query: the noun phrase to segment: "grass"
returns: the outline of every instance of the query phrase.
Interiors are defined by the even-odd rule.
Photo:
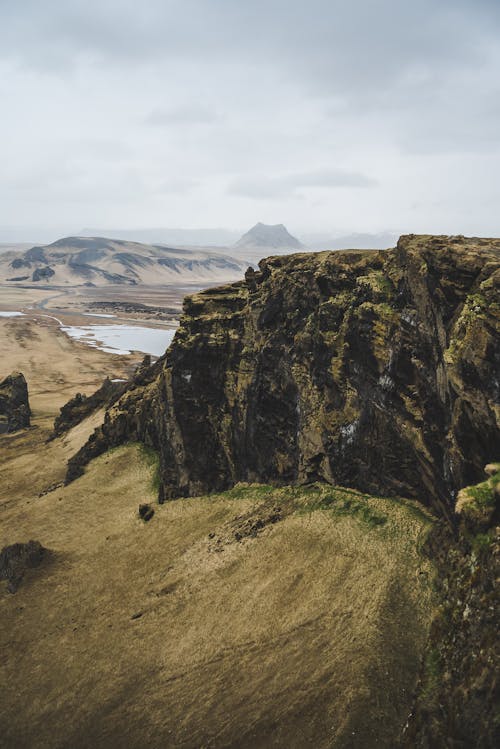
[[[426,654],[424,662],[423,683],[424,684],[421,695],[424,699],[429,700],[435,697],[441,682],[442,667],[440,654],[436,648],[430,648]]]
[[[142,443],[132,443],[134,444],[138,444],[142,457],[147,466],[152,470],[152,474],[150,483],[150,487],[153,491],[158,492],[160,487],[160,473],[159,456],[157,452],[154,448],[147,446]]]
[[[500,471],[499,471],[484,482],[468,488],[468,493],[480,507],[490,507],[495,505],[495,485],[500,482]]]
[[[317,510],[328,510],[335,516],[351,516],[361,521],[372,528],[383,525],[387,522],[387,515],[371,507],[369,503],[368,498],[364,495],[358,495],[342,489],[333,489],[333,490],[319,497],[314,501],[306,506],[306,510],[310,512]]]

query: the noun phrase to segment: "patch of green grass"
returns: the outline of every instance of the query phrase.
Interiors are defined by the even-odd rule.
[[[387,515],[371,507],[369,503],[369,497],[352,490],[336,488],[329,488],[325,493],[319,487],[315,489],[317,496],[307,501],[299,510],[299,512],[312,512],[318,510],[326,510],[339,517],[344,516],[348,516],[356,518],[372,528],[379,526],[385,525],[388,519]]]
[[[143,459],[149,467],[153,469],[150,487],[153,491],[158,492],[160,485],[160,472],[159,455],[155,449],[142,443],[139,443],[140,452]]]
[[[500,472],[498,472],[482,483],[467,488],[468,493],[475,501],[478,506],[483,507],[490,507],[495,505],[495,486],[500,480]]]
[[[492,541],[491,536],[487,533],[478,533],[472,538],[471,543],[472,549],[478,556],[482,552],[488,551],[491,545]]]
[[[423,698],[429,700],[435,697],[439,688],[441,681],[442,668],[441,657],[438,650],[435,648],[430,648],[425,655],[423,674],[423,688],[421,693]]]

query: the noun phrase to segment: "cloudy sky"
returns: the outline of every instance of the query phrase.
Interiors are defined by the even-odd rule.
[[[291,231],[376,232],[385,230],[500,235],[500,2],[494,0],[162,0],[0,0],[0,227],[45,228],[63,233],[88,226],[128,228],[162,226],[249,228],[254,222],[285,223]]]

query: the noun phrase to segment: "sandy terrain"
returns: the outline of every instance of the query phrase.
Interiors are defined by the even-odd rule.
[[[47,420],[53,420],[60,407],[78,392],[89,394],[99,387],[106,375],[115,378],[126,377],[141,359],[141,355],[121,356],[108,354],[71,339],[60,330],[57,322],[43,313],[34,313],[26,317],[12,318],[0,318],[0,340],[2,344],[2,357],[0,363],[0,380],[13,371],[22,371],[28,383],[29,395],[35,425],[47,426]]]

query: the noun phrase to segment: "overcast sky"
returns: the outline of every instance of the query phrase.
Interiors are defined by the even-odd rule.
[[[0,0],[0,227],[45,227],[66,233],[89,226],[126,228],[164,226],[249,228],[254,222],[285,223],[291,231],[401,231],[500,235],[500,0],[197,0]]]

